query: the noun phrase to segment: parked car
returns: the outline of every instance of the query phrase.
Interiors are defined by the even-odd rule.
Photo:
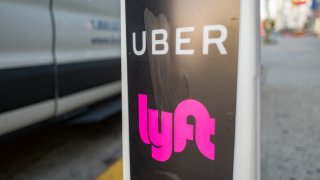
[[[120,0],[1,0],[0,5],[0,122],[0,136],[16,130],[45,120],[65,115],[74,111],[120,94],[121,87],[120,82],[121,75],[120,58]]]

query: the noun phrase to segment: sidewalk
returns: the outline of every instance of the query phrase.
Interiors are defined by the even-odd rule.
[[[320,180],[320,40],[309,38],[280,38],[277,46],[262,46],[262,66],[261,89],[261,129],[262,157],[261,161],[262,165],[262,180]]]

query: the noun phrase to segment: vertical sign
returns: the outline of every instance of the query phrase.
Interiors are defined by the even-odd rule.
[[[125,85],[127,89],[128,104],[130,161],[131,180],[163,180],[167,179],[178,180],[211,179],[228,180],[233,178],[233,173],[237,84],[240,2],[239,0],[200,0],[196,1],[186,0],[125,0],[125,24],[126,46],[126,80]]]

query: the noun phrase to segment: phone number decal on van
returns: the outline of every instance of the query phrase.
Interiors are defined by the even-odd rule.
[[[90,22],[91,26],[93,30],[101,31],[105,31],[120,32],[120,22],[117,20],[106,20],[96,19],[92,19]]]

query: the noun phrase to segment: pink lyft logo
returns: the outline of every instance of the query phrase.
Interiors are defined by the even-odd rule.
[[[175,110],[174,115],[169,112],[161,112],[160,129],[161,129],[159,133],[159,124],[158,122],[159,114],[158,110],[148,109],[147,104],[147,95],[141,94],[138,95],[139,113],[139,132],[141,140],[146,144],[151,144],[152,158],[158,161],[163,162],[167,161],[172,156],[172,151],[177,152],[182,152],[185,148],[188,140],[195,140],[197,146],[199,150],[204,156],[210,160],[215,160],[215,145],[211,142],[210,137],[215,134],[215,118],[211,118],[205,106],[197,100],[191,99],[185,100],[178,104]],[[189,124],[188,125],[187,120],[191,115],[195,120],[195,125]]]

